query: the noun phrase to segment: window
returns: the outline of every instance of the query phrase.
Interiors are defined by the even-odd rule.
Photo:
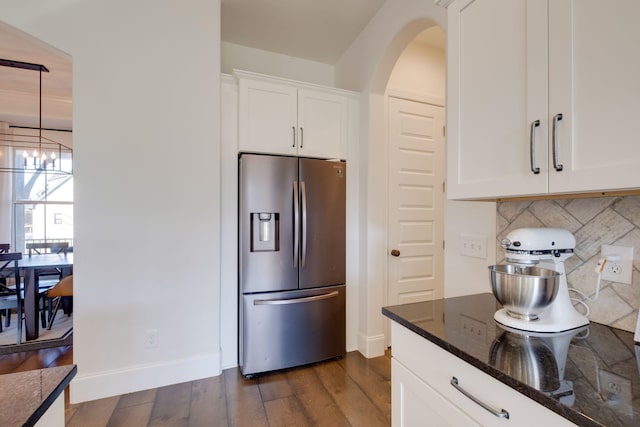
[[[31,170],[13,174],[14,199],[13,203],[14,209],[14,247],[18,250],[25,252],[27,243],[55,242],[64,241],[73,246],[73,175],[54,173],[46,170]],[[71,170],[71,156],[58,159]],[[16,161],[20,161],[21,153],[16,153]]]

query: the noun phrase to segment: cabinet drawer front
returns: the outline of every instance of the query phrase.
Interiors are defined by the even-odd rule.
[[[527,426],[538,427],[545,424],[562,427],[575,425],[569,421],[479,370],[404,327],[392,322],[392,357],[405,366],[444,397],[483,426],[500,426],[511,425],[520,427]],[[498,418],[464,395],[450,384],[453,377],[457,378],[460,386],[488,406],[498,411],[503,409],[509,413],[509,419]]]
[[[407,427],[425,425],[425,419],[430,425],[458,427],[471,426],[478,426],[480,425],[446,399],[439,393],[394,359],[392,363],[392,376],[394,380],[392,386],[392,427]]]

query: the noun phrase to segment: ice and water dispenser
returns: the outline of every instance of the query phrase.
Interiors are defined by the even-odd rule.
[[[270,251],[279,251],[279,214],[272,212],[260,212],[258,213],[251,213],[251,252]]]

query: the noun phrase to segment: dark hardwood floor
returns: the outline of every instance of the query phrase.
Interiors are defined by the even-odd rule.
[[[352,352],[340,359],[263,375],[249,381],[241,376],[237,368],[225,370],[221,376],[72,405],[66,406],[66,425],[83,427],[124,426],[130,427],[227,426],[271,426],[389,426],[391,422],[391,387],[390,354],[368,360],[357,352]],[[72,363],[72,347],[64,347],[0,356],[0,374]]]

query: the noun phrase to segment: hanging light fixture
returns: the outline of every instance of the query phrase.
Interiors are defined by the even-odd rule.
[[[20,139],[9,141],[4,138],[0,138],[0,145],[12,147],[16,150],[22,149],[23,162],[22,167],[0,167],[0,171],[10,171],[14,172],[27,171],[47,171],[72,174],[71,170],[66,171],[61,168],[63,154],[69,157],[73,156],[70,148],[42,136],[42,72],[49,72],[45,65],[4,59],[0,59],[0,66],[31,70],[39,72],[39,95],[38,132],[37,139],[35,142],[32,135],[15,135]],[[0,133],[0,137],[5,136]]]

